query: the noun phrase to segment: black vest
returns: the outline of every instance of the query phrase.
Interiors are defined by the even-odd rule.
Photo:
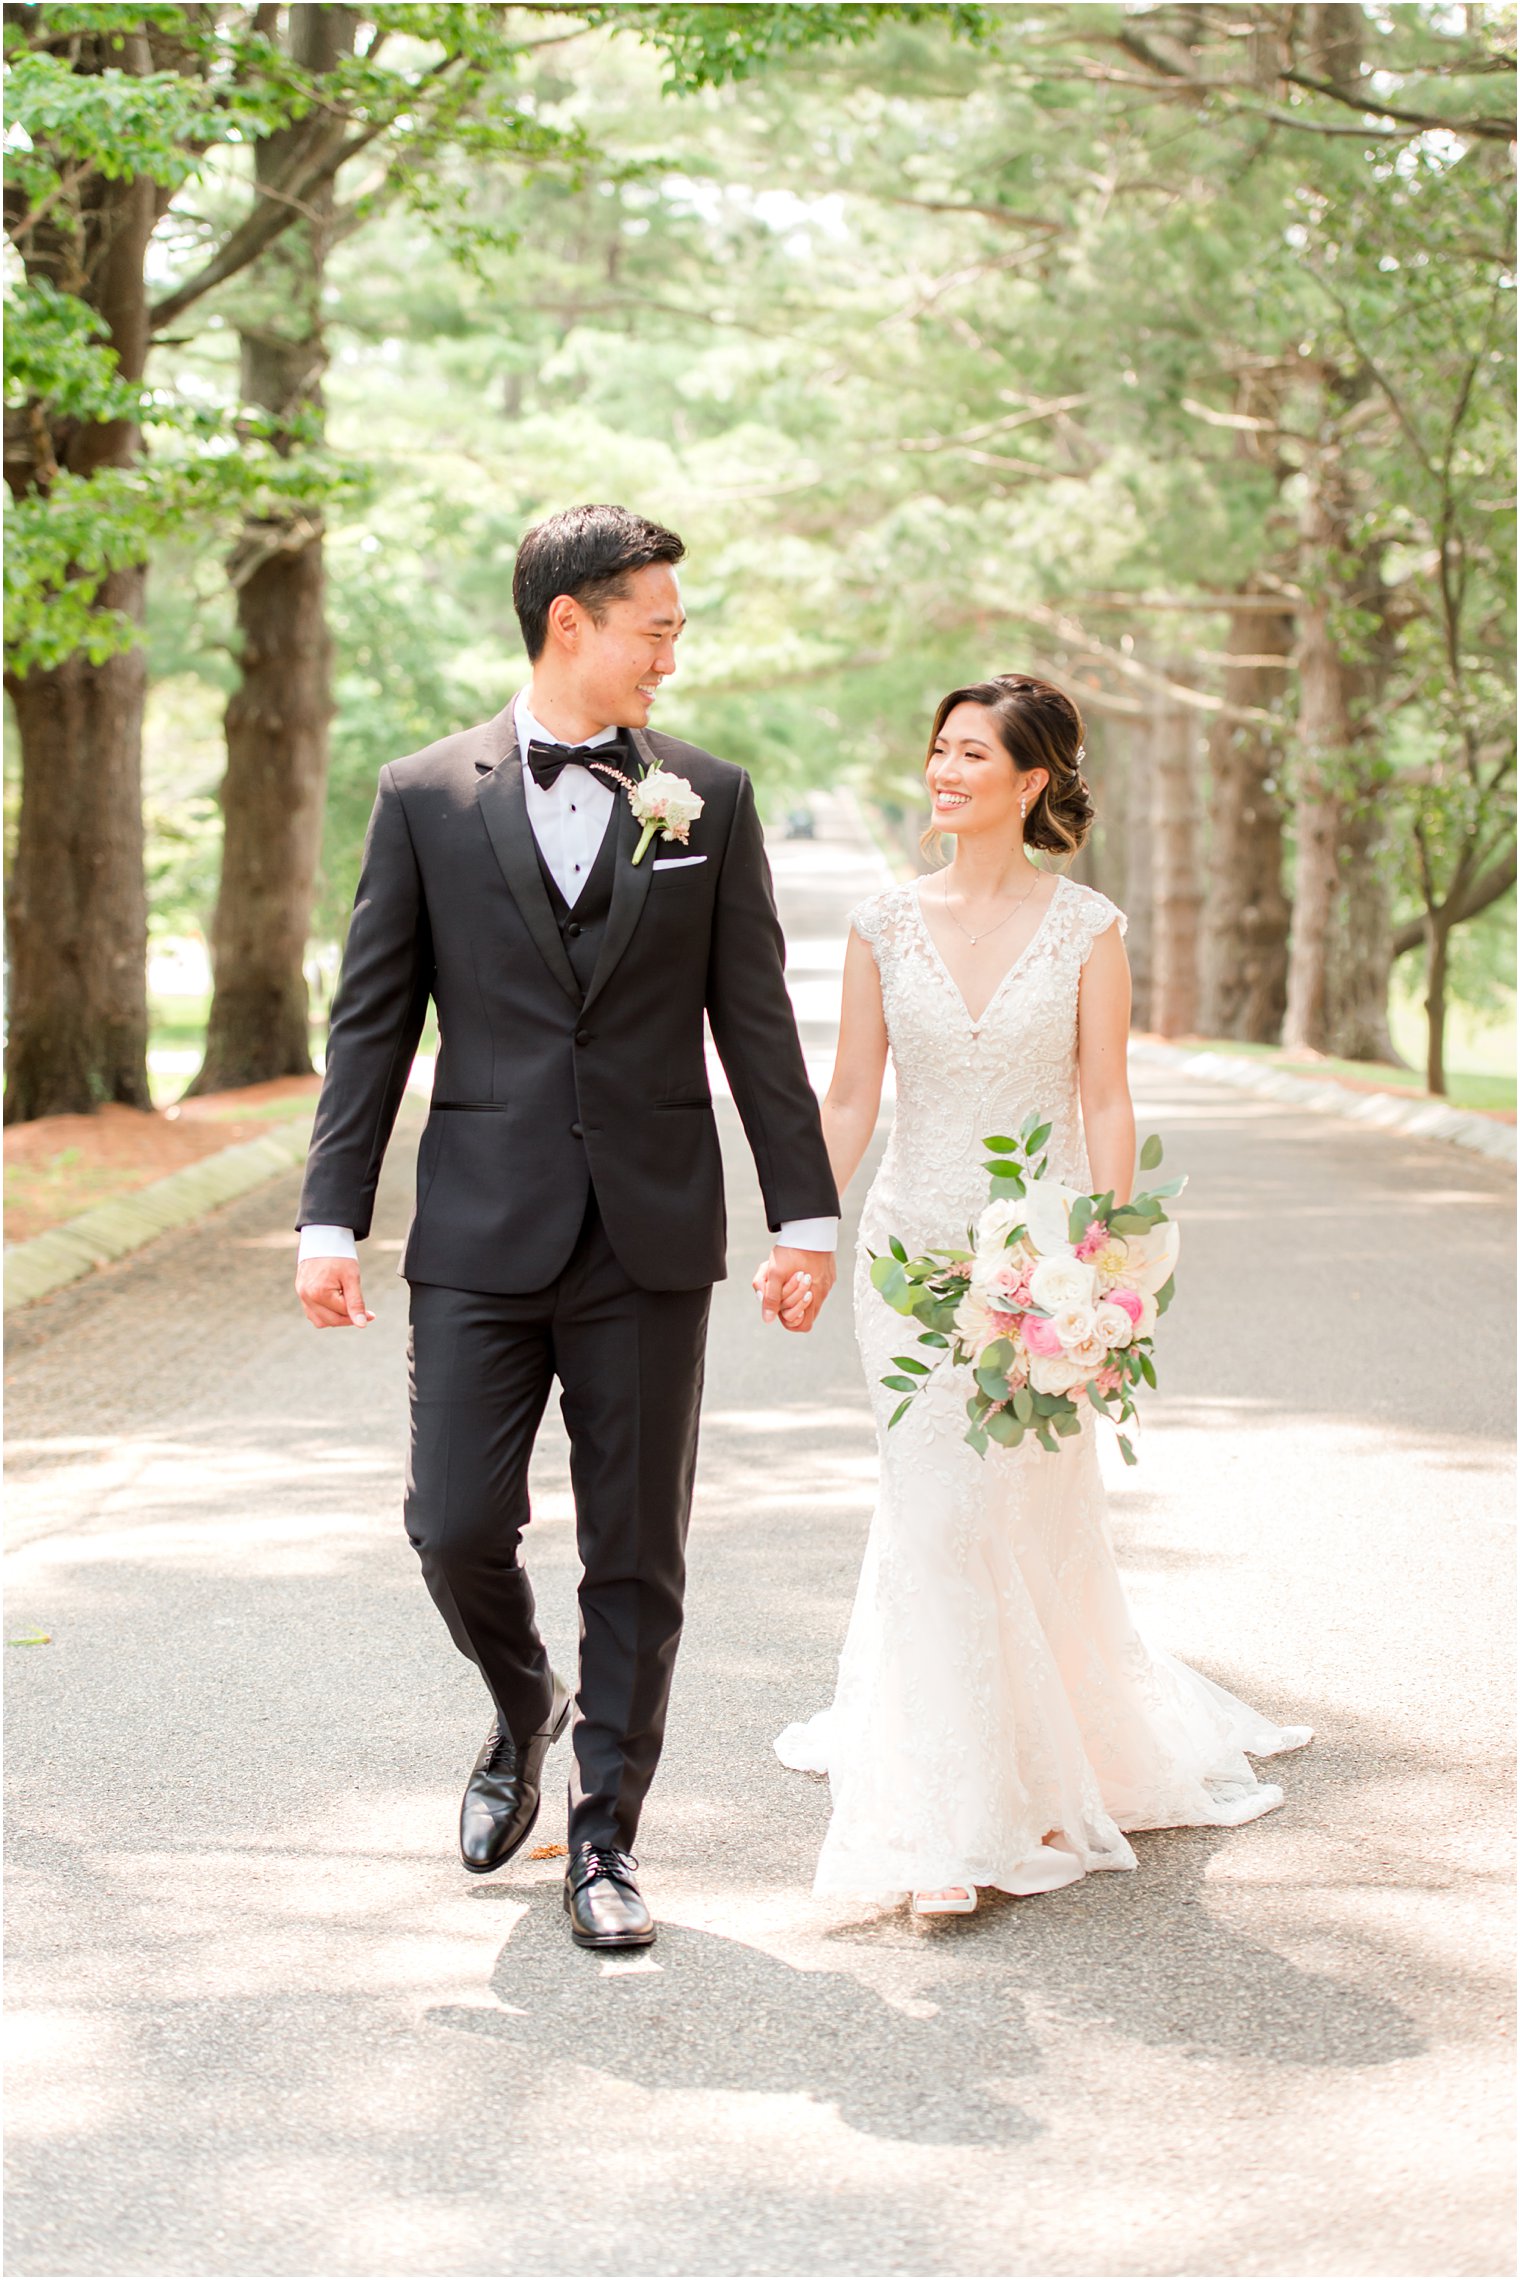
[[[573,906],[568,904],[534,839],[535,850],[556,924],[583,997],[589,988],[600,953],[610,907],[618,840],[618,806],[615,798],[596,857]]]

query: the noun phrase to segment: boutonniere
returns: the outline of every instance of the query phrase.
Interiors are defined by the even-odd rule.
[[[657,831],[666,842],[688,843],[691,823],[700,815],[705,803],[684,777],[653,766],[635,781],[607,763],[593,763],[598,769],[624,786],[634,818],[643,828],[632,858],[633,865],[639,865]]]

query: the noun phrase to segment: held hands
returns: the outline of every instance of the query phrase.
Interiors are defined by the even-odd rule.
[[[364,1327],[375,1318],[363,1301],[359,1264],[351,1258],[311,1257],[297,1265],[296,1293],[309,1322],[319,1329],[334,1327]]]
[[[809,1332],[836,1279],[836,1261],[834,1252],[801,1250],[777,1245],[755,1273],[752,1284],[761,1301],[762,1319],[768,1323],[779,1318],[785,1330],[801,1334]]]

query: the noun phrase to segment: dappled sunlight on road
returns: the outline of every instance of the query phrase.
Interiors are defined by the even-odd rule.
[[[781,2271],[772,2238],[817,2240],[819,2272],[1266,2272],[1262,2241],[1351,2243],[1335,2270],[1441,2270],[1452,2209],[1489,2205],[1507,2157],[1486,2119],[1507,2073],[1507,1429],[1501,1385],[1450,1344],[1409,1365],[1389,1344],[1413,1256],[1430,1313],[1474,1322],[1495,1353],[1508,1302],[1492,1235],[1513,1194],[1499,1168],[1144,1070],[1141,1118],[1188,1173],[1182,1272],[1135,1472],[1102,1440],[1115,1539],[1140,1618],[1157,1642],[1317,1740],[1274,1766],[1286,1804],[1249,1828],[1138,1834],[1136,1871],[930,1923],[888,1896],[819,1900],[809,1890],[829,1791],[777,1763],[772,1736],[828,1702],[877,1482],[877,1451],[844,1282],[807,1339],[762,1329],[747,1279],[766,1242],[736,1115],[720,1094],[733,1278],[716,1290],[686,1608],[665,1756],[637,1846],[661,1937],[639,1958],[585,1956],[564,1935],[560,1860],[567,1750],[556,1751],[531,1844],[497,1877],[466,1879],[454,1853],[459,1787],[489,1717],[482,1689],[431,1613],[401,1526],[406,1295],[393,1272],[407,1217],[417,1110],[384,1177],[368,1276],[374,1328],[319,1338],[296,1319],[289,1288],[294,1182],[281,1182],[18,1320],[10,1354],[11,1610],[10,1688],[12,1996],[17,2008],[11,2206],[37,2271],[375,2274]],[[876,857],[813,843],[777,849],[811,1070],[826,1075],[845,910],[874,884]],[[555,1665],[574,1667],[576,1561],[565,1440],[552,1400],[534,1468],[526,1558]]]

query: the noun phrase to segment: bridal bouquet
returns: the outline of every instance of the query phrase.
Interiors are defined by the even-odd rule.
[[[944,1365],[971,1372],[966,1441],[984,1457],[991,1441],[1012,1449],[1030,1435],[1049,1453],[1082,1428],[1082,1403],[1122,1427],[1136,1417],[1135,1390],[1158,1383],[1152,1354],[1154,1325],[1173,1297],[1179,1230],[1163,1208],[1186,1184],[1181,1177],[1146,1190],[1117,1207],[1113,1195],[1084,1195],[1048,1177],[1044,1149],[1052,1127],[1031,1114],[1017,1138],[986,1138],[992,1198],[967,1233],[967,1246],[912,1259],[894,1236],[888,1254],[872,1254],[871,1281],[892,1309],[923,1324],[918,1345],[939,1350],[935,1362],[902,1354],[882,1384],[904,1395],[888,1423],[895,1426],[936,1369]],[[1139,1155],[1143,1172],[1161,1164],[1162,1142],[1152,1134]],[[1121,1428],[1117,1440],[1126,1464],[1136,1463],[1133,1444]]]

